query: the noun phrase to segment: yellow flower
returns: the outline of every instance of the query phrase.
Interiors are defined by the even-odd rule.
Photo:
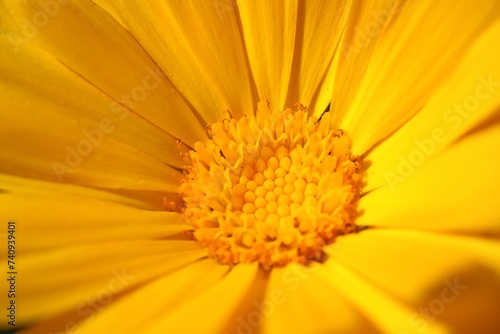
[[[500,209],[498,205],[500,125],[500,2],[455,0],[341,0],[333,1],[201,0],[197,1],[55,0],[28,1],[8,0],[0,2],[0,124],[0,193],[3,278],[0,283],[3,313],[1,327],[35,333],[497,333],[500,329]]]

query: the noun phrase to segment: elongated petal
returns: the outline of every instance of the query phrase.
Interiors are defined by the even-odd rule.
[[[500,186],[500,179],[497,174],[500,169],[500,160],[495,157],[493,152],[497,151],[500,141],[500,124],[496,124],[463,139],[449,149],[427,163],[417,168],[411,165],[405,165],[404,175],[392,173],[388,176],[391,182],[391,186],[377,189],[369,193],[360,200],[360,209],[362,213],[357,222],[362,225],[404,227],[459,231],[498,231],[500,227],[500,211],[496,194]]]
[[[40,251],[57,247],[73,246],[78,244],[121,241],[126,240],[161,239],[174,235],[179,235],[191,228],[183,221],[182,214],[162,211],[152,211],[136,208],[145,205],[140,202],[136,202],[123,197],[97,190],[75,186],[51,183],[0,175],[0,202],[3,207],[8,208],[9,220],[19,222],[19,228],[22,235],[22,246],[17,253],[21,254]]]
[[[255,1],[238,1],[238,9],[241,20],[241,28],[251,68],[261,102],[269,100],[275,109],[281,110],[284,108],[289,85],[293,59],[293,53],[296,37],[296,25],[298,5],[296,1],[274,1],[259,0]]]
[[[365,192],[381,186],[388,186],[386,176],[390,173],[399,173],[403,160],[407,160],[416,168],[437,156],[453,142],[478,125],[495,116],[500,116],[500,60],[500,49],[491,47],[500,39],[500,22],[497,22],[481,35],[471,48],[449,81],[440,88],[419,113],[388,139],[383,142],[367,155],[366,159],[373,162],[367,172],[367,179],[368,185]]]
[[[148,284],[109,306],[95,317],[82,322],[78,328],[82,333],[113,332],[116,328],[120,328],[121,333],[135,333],[142,332],[145,326],[157,322],[166,315],[173,312],[182,305],[188,303],[191,298],[195,298],[197,293],[202,293],[213,285],[219,284],[228,270],[227,266],[220,265],[210,259],[191,264]],[[147,307],[139,307],[144,301],[148,301]],[[124,317],[127,319],[127,325],[123,326]]]
[[[380,331],[386,333],[420,333],[421,328],[415,326],[410,322],[412,314],[412,309],[376,287],[372,285],[363,278],[336,261],[330,260],[325,263],[325,270],[318,271],[318,274],[344,297],[356,307],[377,326]],[[429,324],[426,328],[426,333],[447,333],[446,327],[436,322]]]
[[[297,14],[296,40],[293,55],[293,61],[287,99],[286,107],[291,107],[299,102],[309,107],[310,110],[320,113],[324,111],[330,101],[331,91],[325,92],[332,83],[328,80],[324,80],[325,76],[344,31],[348,11],[351,1],[346,0],[336,1],[307,0],[299,2]]]
[[[236,17],[237,10],[231,1],[222,0],[210,1],[154,1],[142,2],[94,0],[125,25],[133,35],[154,59],[177,88],[201,116],[206,123],[216,122],[228,108],[235,117],[254,112],[256,104],[252,97],[251,78],[248,68],[248,64]]]
[[[92,305],[96,302],[101,305],[110,303],[115,295],[139,285],[153,278],[203,257],[205,253],[196,241],[150,240],[103,242],[55,249],[34,254],[18,256],[16,263],[19,270],[17,288],[24,293],[18,295],[17,300],[19,304],[19,324],[25,324],[31,321],[43,319],[73,309],[79,313],[91,312]],[[3,280],[1,284],[2,288],[6,289],[7,280]],[[22,232],[17,235],[22,239]]]
[[[315,272],[327,270],[320,265],[310,268],[292,264],[284,268],[274,269],[271,274],[268,290],[262,305],[261,312],[263,319],[264,327],[262,332],[266,334],[281,333],[294,333],[298,334],[319,333],[366,333],[375,331],[371,324],[346,300]],[[256,320],[249,318],[242,326],[252,327]]]
[[[99,187],[169,191],[175,192],[181,175],[176,171],[183,166],[176,139],[141,117],[124,108],[114,108],[116,102],[108,97],[63,65],[54,57],[38,49],[22,43],[16,53],[10,46],[8,38],[0,35],[0,44],[3,50],[0,56],[0,75],[1,107],[0,122],[8,126],[0,126],[0,140],[3,150],[0,160],[0,171],[30,177],[59,182],[67,182]]]
[[[422,109],[438,88],[450,78],[476,37],[498,20],[499,4],[496,0],[482,2],[480,6],[469,2],[449,0],[439,1],[426,0],[409,2],[399,8],[390,20],[383,25],[379,25],[376,15],[366,15],[366,21],[360,22],[356,33],[365,40],[365,44],[376,43],[364,73],[351,103],[347,103],[347,109],[337,111],[345,113],[339,123],[339,127],[349,132],[356,139],[353,143],[354,153],[362,154],[396,130]],[[363,53],[364,48],[358,48],[356,53]],[[370,37],[371,33],[377,37],[373,41]],[[390,28],[381,29],[390,23]],[[391,2],[393,6],[400,2]]]
[[[410,230],[374,229],[340,238],[328,251],[332,258],[351,268],[369,281],[374,283],[409,303],[415,303],[427,292],[428,288],[446,279],[453,279],[457,272],[468,266],[480,263],[491,268],[500,274],[500,261],[496,256],[500,248],[500,243],[497,241],[472,237],[439,234],[435,233]]]
[[[164,73],[144,50],[137,40],[108,14],[90,1],[68,1],[63,4],[53,3],[53,7],[44,10],[38,2],[26,1],[21,2],[8,0],[0,3],[0,29],[10,40],[14,50],[20,49],[23,44],[33,45],[53,55],[66,66],[116,101],[116,108],[125,107],[167,132],[187,143],[191,144],[203,137],[203,128],[188,105],[166,77]]]
[[[247,265],[241,264],[236,266],[222,279],[210,288],[200,292],[197,296],[193,296],[188,302],[175,309],[169,314],[142,330],[145,333],[197,333],[201,332],[214,333],[219,333],[227,323],[232,321],[231,317],[234,311],[243,300],[243,298],[257,275],[258,265]],[[196,314],[196,321],[191,320],[194,314]]]
[[[332,84],[330,109],[332,114],[332,120],[335,124],[339,124],[341,119],[349,110],[365,74],[378,39],[385,34],[402,9],[406,1],[382,0],[353,0],[347,9],[348,17],[341,42],[338,48],[333,62],[329,69],[327,82]]]
[[[394,297],[405,304],[407,309],[411,311],[406,320],[406,327],[398,330],[419,333],[429,331],[436,323],[446,327],[450,333],[468,333],[477,331],[483,333],[497,333],[500,327],[497,311],[500,305],[500,261],[498,257],[500,246],[498,239],[485,239],[477,237],[458,236],[408,230],[374,229],[341,238],[328,251],[332,259],[349,268],[366,282],[390,298]],[[345,293],[370,298],[361,290],[350,290],[346,288]],[[374,312],[382,305],[373,300]],[[380,318],[388,318],[380,314]],[[335,277],[336,282],[340,279]]]

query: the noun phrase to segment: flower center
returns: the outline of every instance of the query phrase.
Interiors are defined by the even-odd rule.
[[[247,263],[257,261],[266,269],[276,266],[283,266],[293,261],[305,264],[310,261],[321,261],[326,257],[322,247],[333,242],[338,235],[354,232],[357,228],[354,223],[357,202],[361,195],[362,175],[360,160],[350,153],[350,140],[342,130],[335,130],[330,127],[330,115],[326,112],[320,120],[308,115],[307,109],[301,105],[296,111],[273,112],[268,104],[260,102],[255,116],[245,116],[238,120],[231,118],[214,123],[210,129],[211,139],[204,143],[197,142],[187,158],[191,165],[185,168],[185,179],[179,189],[185,203],[184,216],[193,227],[195,237],[214,259],[224,264]]]

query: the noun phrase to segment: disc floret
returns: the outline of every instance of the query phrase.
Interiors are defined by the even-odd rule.
[[[325,113],[319,122],[314,116],[309,116],[306,108],[301,106],[295,111],[288,109],[282,112],[273,111],[268,103],[261,102],[255,115],[245,116],[238,120],[231,118],[222,120],[210,126],[210,140],[204,143],[197,143],[187,157],[190,166],[185,168],[185,179],[179,189],[185,203],[184,216],[193,227],[194,236],[214,259],[224,264],[247,263],[257,261],[265,268],[285,265],[292,261],[300,263],[324,259],[323,247],[333,242],[337,236],[355,231],[356,204],[361,194],[362,173],[359,158],[352,156],[350,151],[351,141],[343,131],[331,128],[330,113]]]

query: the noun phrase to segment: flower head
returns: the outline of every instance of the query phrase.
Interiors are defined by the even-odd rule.
[[[360,197],[362,177],[360,162],[350,154],[350,140],[343,132],[329,128],[329,114],[321,122],[313,117],[309,119],[306,108],[302,107],[295,113],[288,109],[283,112],[272,112],[270,105],[261,102],[255,116],[244,116],[238,121],[231,119],[215,123],[211,128],[211,139],[205,144],[199,142],[189,156],[190,166],[180,192],[185,204],[184,215],[194,229],[194,235],[216,260],[225,264],[249,263],[257,261],[266,269],[286,265],[292,261],[305,264],[313,260],[319,261],[324,257],[323,246],[332,243],[338,235],[355,231],[356,203]]]
[[[302,1],[219,0],[193,1],[60,0],[28,1],[6,0],[0,3],[0,122],[0,195],[6,248],[1,253],[10,275],[0,285],[7,298],[8,315],[1,328],[22,328],[28,333],[443,333],[496,333],[500,328],[500,259],[498,198],[500,159],[495,155],[500,141],[499,113],[500,101],[500,2],[483,0],[478,3],[452,0]]]

